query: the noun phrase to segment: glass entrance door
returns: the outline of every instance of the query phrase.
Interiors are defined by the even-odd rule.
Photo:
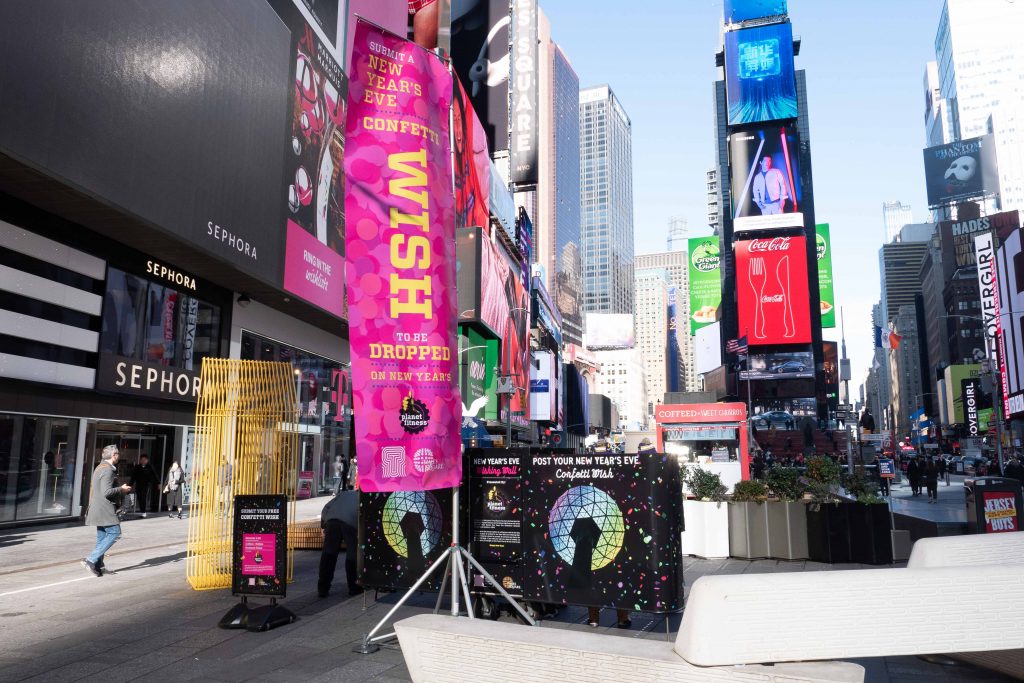
[[[83,511],[87,508],[91,484],[91,472],[99,464],[103,448],[108,445],[117,445],[120,455],[117,470],[118,481],[127,483],[131,480],[132,470],[142,455],[146,455],[157,474],[158,481],[149,493],[147,508],[151,511],[160,511],[164,509],[164,500],[160,491],[171,463],[171,452],[174,428],[168,427],[131,424],[89,423],[86,443],[92,445],[87,450],[81,490]]]

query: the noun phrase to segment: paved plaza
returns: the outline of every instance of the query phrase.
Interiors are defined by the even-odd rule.
[[[158,517],[126,521],[123,536],[106,562],[116,573],[99,578],[89,576],[77,561],[92,547],[93,529],[80,526],[26,528],[0,534],[0,681],[125,681],[157,678],[176,681],[403,681],[410,680],[397,644],[370,655],[358,655],[351,650],[398,598],[393,594],[347,598],[342,580],[330,597],[320,600],[314,590],[319,552],[297,551],[294,582],[288,589],[287,606],[300,615],[297,623],[265,633],[218,629],[217,621],[237,600],[226,590],[195,592],[185,582],[187,522]],[[1001,677],[964,666],[942,666],[913,658],[888,658],[864,661],[870,682],[1001,681]],[[858,568],[862,565],[824,565],[808,562],[685,559],[684,576],[689,585],[702,575],[759,572],[825,571]],[[603,611],[600,631],[612,637],[663,638],[674,635],[681,618],[634,614],[630,631],[614,629],[614,611]],[[585,608],[569,607],[543,622],[543,628],[587,629]],[[403,616],[431,611],[435,595],[424,593],[399,613]],[[299,502],[297,519],[316,518],[325,498]],[[842,628],[842,615],[836,615],[836,628]]]

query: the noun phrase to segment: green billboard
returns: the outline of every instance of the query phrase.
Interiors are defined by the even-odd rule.
[[[460,351],[460,386],[464,408],[464,415],[485,419],[498,419],[498,404],[496,392],[496,369],[498,361],[498,340],[486,337],[468,326],[460,326],[459,353]]]
[[[821,328],[836,328],[835,313],[835,299],[833,281],[833,271],[831,253],[830,229],[828,224],[817,224],[816,229],[816,249],[820,298]]]
[[[690,335],[695,334],[697,330],[715,322],[722,299],[720,273],[720,252],[718,238],[713,237],[692,238],[688,240],[689,270]]]

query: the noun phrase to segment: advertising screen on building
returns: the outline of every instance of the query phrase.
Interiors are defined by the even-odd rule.
[[[718,311],[722,300],[719,237],[713,237],[692,238],[688,240],[690,315],[689,332],[692,336],[700,329],[715,322],[718,318]]]
[[[285,175],[280,192],[286,218],[282,227],[285,236],[284,289],[339,317],[344,317],[346,303],[344,289],[345,206],[343,157],[347,79],[340,66],[296,7],[289,11],[282,9],[282,18],[292,31],[294,74],[288,125],[285,137]],[[337,25],[337,2],[332,13],[328,4],[315,6]]]
[[[809,352],[785,352],[762,354],[750,354],[749,359],[749,369],[740,371],[740,379],[745,380],[785,379],[802,378],[813,378],[815,374],[813,354]]]
[[[794,60],[792,26],[788,22],[733,31],[725,33],[725,69],[729,125],[739,125],[784,119],[796,119],[798,112]]]
[[[833,280],[832,248],[830,233],[830,228],[828,224],[817,224],[816,229],[816,251],[818,274],[821,324],[821,328],[834,328],[836,325],[834,285]]]
[[[557,421],[557,409],[559,382],[558,370],[561,364],[556,354],[549,351],[533,351],[530,372],[530,418],[534,421]]]
[[[798,344],[811,342],[811,331],[805,237],[774,237],[735,242],[737,291],[739,315],[738,333],[747,336],[750,346],[776,344]]]
[[[745,21],[785,15],[787,11],[787,0],[724,0],[724,19],[726,23],[740,23]]]
[[[1015,210],[972,219],[945,221],[939,223],[939,230],[944,261],[956,268],[971,267],[976,265],[974,237],[977,233],[991,231],[998,235],[1007,235],[1020,227],[1019,212]]]
[[[823,385],[825,394],[824,398],[830,413],[835,414],[838,409],[839,397],[840,366],[837,341],[823,341],[823,372],[824,380]]]
[[[923,151],[927,194],[930,207],[992,195],[999,193],[999,184],[994,137],[990,134],[939,146],[927,148]]]
[[[357,20],[346,132],[346,213],[354,228],[346,232],[346,272],[349,301],[354,425],[359,436],[356,453],[362,491],[421,491],[458,485],[461,480],[461,450],[456,328],[457,309],[455,236],[449,117],[453,86],[447,66],[434,54],[361,20]],[[390,94],[381,73],[393,73],[399,92]]]
[[[467,93],[459,81],[455,78],[452,110],[454,175],[455,179],[455,219],[457,228],[479,227],[489,232],[489,211],[490,173],[491,163],[483,127],[472,107]]]
[[[995,273],[998,279],[998,295],[995,302],[998,307],[998,316],[986,309],[986,304],[991,304],[985,286],[982,281],[982,314],[986,319],[986,335],[996,332],[1000,338],[1000,350],[1002,385],[1005,414],[1014,416],[1024,413],[1024,254],[1022,250],[1022,238],[1024,230],[1018,229],[1011,233],[998,249],[995,264]],[[983,278],[982,252],[979,251],[979,278]],[[990,360],[995,363],[995,356],[989,355]]]
[[[493,152],[508,150],[509,116],[509,82],[511,74],[510,45],[512,18],[510,0],[473,0],[455,4],[452,9],[452,64],[459,80],[464,84],[473,108],[482,122],[488,148]]]
[[[534,0],[515,0],[513,5],[514,27],[513,62],[512,68],[515,75],[515,86],[512,91],[511,134],[511,183],[519,185],[533,185],[538,181],[539,83],[538,3]]]
[[[585,347],[590,350],[626,349],[635,347],[635,337],[633,314],[587,313],[586,318]]]
[[[803,196],[798,156],[799,146],[796,128],[792,126],[769,126],[732,133],[729,137],[730,175],[733,206],[734,229],[739,231],[803,226],[803,215],[800,211]]]

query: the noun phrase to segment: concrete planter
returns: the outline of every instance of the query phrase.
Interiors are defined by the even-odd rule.
[[[765,504],[768,528],[768,541],[770,557],[778,559],[791,560],[802,560],[808,558],[807,512],[807,506],[800,502],[790,502],[772,501]]]
[[[752,559],[771,557],[769,538],[768,504],[752,502],[730,502],[728,506],[729,522],[729,548],[730,556],[739,558]]]
[[[705,558],[725,558],[729,556],[729,504],[691,500],[684,500],[684,522],[685,530],[681,536],[683,553]]]

